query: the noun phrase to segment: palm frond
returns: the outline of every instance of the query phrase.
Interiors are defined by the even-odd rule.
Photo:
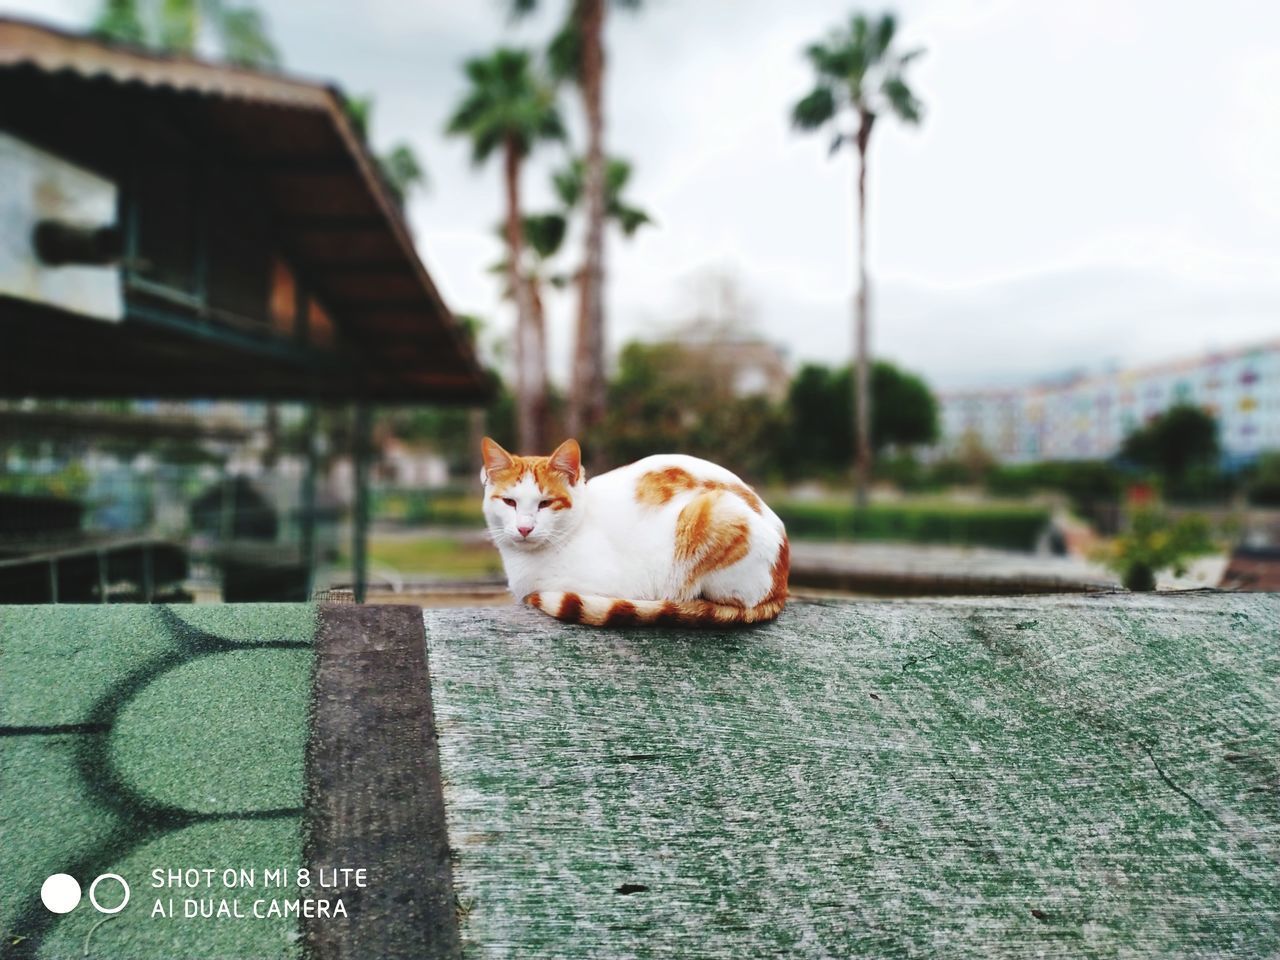
[[[93,34],[106,39],[141,45],[146,42],[146,34],[138,12],[136,0],[107,0],[91,28]]]
[[[905,122],[918,125],[922,117],[923,109],[922,105],[899,74],[893,73],[886,76],[882,86],[882,92],[896,115]]]
[[[864,50],[867,48],[868,38],[871,32],[869,20],[864,13],[859,12],[854,14],[851,19],[847,44],[851,47]]]
[[[616,198],[622,193],[630,179],[632,172],[632,166],[630,162],[622,158],[616,157],[610,157],[606,159],[605,170],[605,184],[606,196]]]
[[[362,141],[367,141],[368,137],[373,103],[372,96],[353,96],[349,95],[343,98],[343,105],[347,116]]]
[[[257,8],[248,5],[239,7],[224,7],[214,23],[221,42],[225,58],[230,62],[238,65],[256,67],[277,67],[280,62],[279,53],[270,39],[264,16]]]
[[[559,82],[577,83],[580,74],[582,53],[582,38],[579,20],[571,12],[549,43],[547,49],[547,61],[549,71],[553,79]]]
[[[898,54],[893,48],[899,30],[895,14],[886,11],[873,19],[858,11],[823,40],[805,47],[804,54],[817,73],[817,86],[792,108],[791,124],[802,131],[820,128],[848,105],[861,115],[869,117],[888,109],[908,123],[919,123],[924,108],[904,80],[906,66],[925,53],[921,47]],[[836,134],[830,148],[833,154],[849,139],[847,135]]]
[[[582,196],[584,176],[584,165],[581,157],[572,158],[567,166],[554,172],[552,176],[552,184],[557,197],[566,209],[571,209],[577,206]]]
[[[836,112],[836,102],[834,93],[830,86],[820,85],[795,104],[792,111],[792,125],[798,129],[805,130],[817,129],[832,119]]]
[[[402,142],[393,147],[389,152],[378,157],[379,166],[389,186],[402,206],[413,188],[425,185],[427,181],[425,172],[416,154],[408,144]]]
[[[897,25],[896,18],[891,12],[884,12],[870,35],[870,60],[877,61],[883,58],[892,45],[896,32]]]
[[[563,139],[566,131],[556,103],[554,90],[535,73],[531,56],[527,50],[499,48],[488,55],[469,59],[463,66],[470,85],[446,123],[446,133],[471,138],[473,163],[482,164],[501,144],[510,143],[522,155],[527,154],[539,140]]]
[[[655,224],[655,222],[646,211],[621,203],[616,203],[610,211],[611,217],[617,221],[624,236],[628,238],[632,237],[641,226]]]
[[[195,49],[198,17],[193,0],[162,0],[159,11],[159,31],[158,44],[161,49],[183,53],[193,53]]]
[[[541,259],[546,259],[555,255],[561,247],[567,232],[567,220],[563,214],[553,212],[544,214],[528,214],[523,219],[525,239],[532,251]]]

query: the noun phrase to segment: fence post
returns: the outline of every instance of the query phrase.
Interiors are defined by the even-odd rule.
[[[311,600],[315,591],[317,570],[316,529],[316,494],[318,463],[317,438],[318,424],[318,407],[314,401],[308,404],[304,428],[305,462],[301,494],[301,558],[306,567],[306,600]]]
[[[369,513],[369,467],[371,456],[371,410],[367,403],[361,402],[356,404],[354,432],[354,461],[355,487],[352,554],[354,579],[353,590],[355,603],[365,603],[367,583],[367,557]]]

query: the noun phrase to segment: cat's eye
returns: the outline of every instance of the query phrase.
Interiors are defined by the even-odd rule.
[[[516,508],[517,504],[515,500],[510,498],[503,498],[503,503],[512,508]]]
[[[540,501],[539,505],[539,509],[546,509],[552,505],[553,501],[549,499]]]

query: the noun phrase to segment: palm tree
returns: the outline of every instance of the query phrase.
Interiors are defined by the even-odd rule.
[[[889,113],[910,124],[919,124],[923,107],[905,81],[904,72],[909,62],[924,53],[920,48],[899,54],[893,47],[897,20],[888,12],[873,22],[863,13],[855,13],[846,26],[833,29],[826,41],[811,45],[804,51],[816,73],[816,87],[793,107],[792,120],[794,127],[810,132],[831,123],[837,128],[830,147],[832,154],[848,143],[856,147],[858,219],[855,372],[856,491],[858,505],[866,505],[871,465],[870,426],[870,383],[868,354],[869,288],[866,266],[866,176],[867,150],[874,122],[880,114]],[[855,132],[840,128],[842,118],[850,113],[858,119]]]
[[[539,453],[545,444],[541,435],[547,404],[545,329],[539,324],[530,288],[521,269],[525,243],[519,184],[522,163],[539,141],[564,138],[564,128],[555,103],[554,91],[537,77],[528,51],[500,48],[489,55],[469,59],[464,67],[470,86],[445,127],[448,134],[467,136],[472,143],[472,161],[479,167],[499,149],[503,154],[506,195],[506,236],[508,248],[509,282],[517,311],[516,360],[517,431],[520,449]]]
[[[590,310],[592,298],[587,288],[591,277],[591,262],[588,247],[588,258],[575,275],[579,290],[576,349],[574,360],[574,401],[569,408],[568,429],[569,435],[577,436],[598,422],[603,412],[603,398],[597,408],[579,400],[591,397],[597,380],[603,388],[603,338],[593,339],[593,331],[602,332],[600,327],[594,324]],[[606,219],[617,224],[625,237],[630,239],[641,226],[654,222],[648,213],[623,199],[622,194],[631,176],[632,168],[629,162],[620,158],[608,157],[605,162],[605,196],[604,205]],[[568,166],[553,175],[553,186],[567,213],[581,207],[586,189],[588,165],[584,157],[573,158]],[[586,345],[593,345],[591,351],[586,351]]]
[[[607,6],[636,9],[643,0],[570,0],[568,16],[551,44],[548,55],[555,78],[575,82],[581,92],[587,130],[584,182],[586,214],[585,253],[578,327],[575,345],[570,408],[571,427],[575,433],[602,420],[605,406],[604,327],[605,222],[607,215],[607,176],[604,140],[603,90],[605,61],[604,32]],[[513,16],[523,16],[537,9],[540,0],[509,0]]]
[[[167,0],[140,11],[137,0],[106,0],[91,29],[97,34],[111,39],[144,44],[160,50],[194,55],[202,35],[208,34],[217,42],[221,56],[230,63],[252,67],[274,67],[279,65],[279,55],[271,40],[262,14],[250,1],[236,6],[223,0]]]
[[[654,222],[647,212],[623,199],[622,194],[630,180],[633,168],[629,161],[615,157],[608,157],[605,166],[605,203],[606,219],[616,222],[626,238],[631,238],[641,226]],[[586,161],[581,157],[576,157],[564,168],[553,174],[553,187],[567,214],[577,208],[581,203],[585,187]]]
[[[570,278],[552,268],[551,262],[562,248],[568,225],[567,217],[561,212],[540,213],[522,216],[522,227],[525,244],[525,258],[519,269],[529,290],[529,297],[536,329],[545,330],[544,288],[549,285],[558,289],[563,288]],[[504,278],[503,298],[514,300],[515,292],[511,284],[511,263],[509,254],[489,268],[491,272]],[[496,232],[505,242],[507,229],[505,223],[498,225]],[[542,429],[547,436],[550,424],[544,423]]]

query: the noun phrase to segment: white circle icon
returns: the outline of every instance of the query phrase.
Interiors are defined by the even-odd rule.
[[[97,877],[90,886],[89,898],[95,909],[104,914],[115,914],[121,911],[128,904],[131,892],[128,883],[121,876],[111,873],[106,873]],[[98,886],[104,879],[112,879],[116,881],[123,887],[124,895],[120,903],[112,908],[107,908],[100,905],[96,899],[95,893]]]
[[[61,914],[68,913],[77,906],[81,898],[81,887],[75,878],[65,873],[50,875],[42,885],[40,893],[42,902],[50,912]]]

